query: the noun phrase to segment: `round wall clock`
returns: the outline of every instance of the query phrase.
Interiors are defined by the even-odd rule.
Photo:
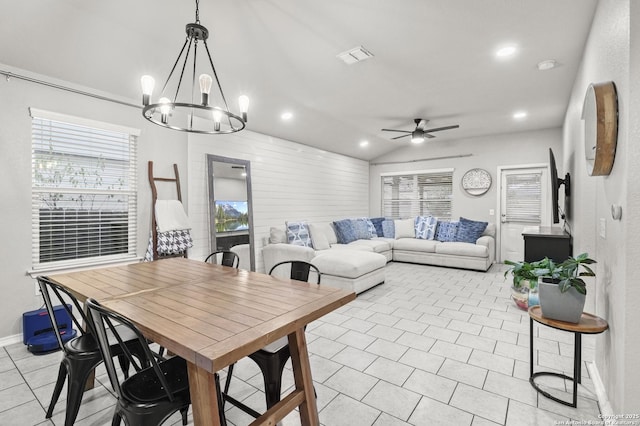
[[[468,194],[476,196],[484,194],[489,190],[492,181],[490,173],[483,169],[475,168],[468,171],[463,175],[461,183],[462,187]]]
[[[584,136],[586,167],[589,175],[594,176],[609,175],[612,169],[615,157],[617,141],[618,119],[618,108],[616,88],[613,82],[591,84],[587,89],[583,105],[582,118],[584,122]]]

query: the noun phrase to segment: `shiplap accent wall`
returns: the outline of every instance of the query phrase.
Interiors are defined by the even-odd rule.
[[[251,161],[256,270],[263,271],[262,248],[269,235],[271,226],[284,227],[285,221],[305,220],[311,222],[331,221],[343,218],[368,216],[369,206],[369,166],[368,162],[302,145],[294,142],[246,130],[229,135],[210,135],[188,134],[188,213],[192,227],[194,246],[188,255],[195,259],[204,259],[209,252],[209,228],[206,154],[211,154]]]

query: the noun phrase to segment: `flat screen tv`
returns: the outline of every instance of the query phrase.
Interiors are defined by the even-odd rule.
[[[215,220],[216,232],[218,233],[238,231],[245,231],[249,229],[248,212],[248,201],[215,200],[215,211],[216,209]]]
[[[561,185],[564,185],[565,204],[565,210],[569,204],[570,190],[570,174],[566,172],[564,179],[561,179],[558,175],[555,159],[552,149],[549,147],[549,157],[550,177],[552,201],[552,207],[553,223],[559,223],[560,216],[559,211],[559,205],[558,201],[559,197],[559,189]]]

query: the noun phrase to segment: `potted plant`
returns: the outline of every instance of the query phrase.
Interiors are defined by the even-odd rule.
[[[544,317],[567,322],[579,323],[584,307],[586,295],[586,284],[582,277],[595,275],[594,271],[588,266],[597,262],[589,257],[587,253],[583,253],[575,257],[570,257],[559,265],[545,258],[534,273],[540,277],[539,286],[540,307]]]
[[[538,280],[538,276],[535,272],[543,266],[539,263],[543,261],[533,262],[516,262],[505,260],[504,263],[512,267],[504,273],[505,278],[510,272],[513,277],[513,282],[511,287],[512,291],[512,298],[517,306],[523,310],[527,310],[529,306],[533,306],[538,304],[537,290]]]

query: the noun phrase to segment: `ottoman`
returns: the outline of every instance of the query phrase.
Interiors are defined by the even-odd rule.
[[[319,268],[322,274],[322,278],[321,285],[326,285],[354,291],[356,293],[360,293],[376,285],[383,283],[385,278],[385,273],[384,269],[388,259],[383,254],[360,250],[351,250],[346,248],[342,248],[338,250],[324,250],[317,254],[310,262]]]

